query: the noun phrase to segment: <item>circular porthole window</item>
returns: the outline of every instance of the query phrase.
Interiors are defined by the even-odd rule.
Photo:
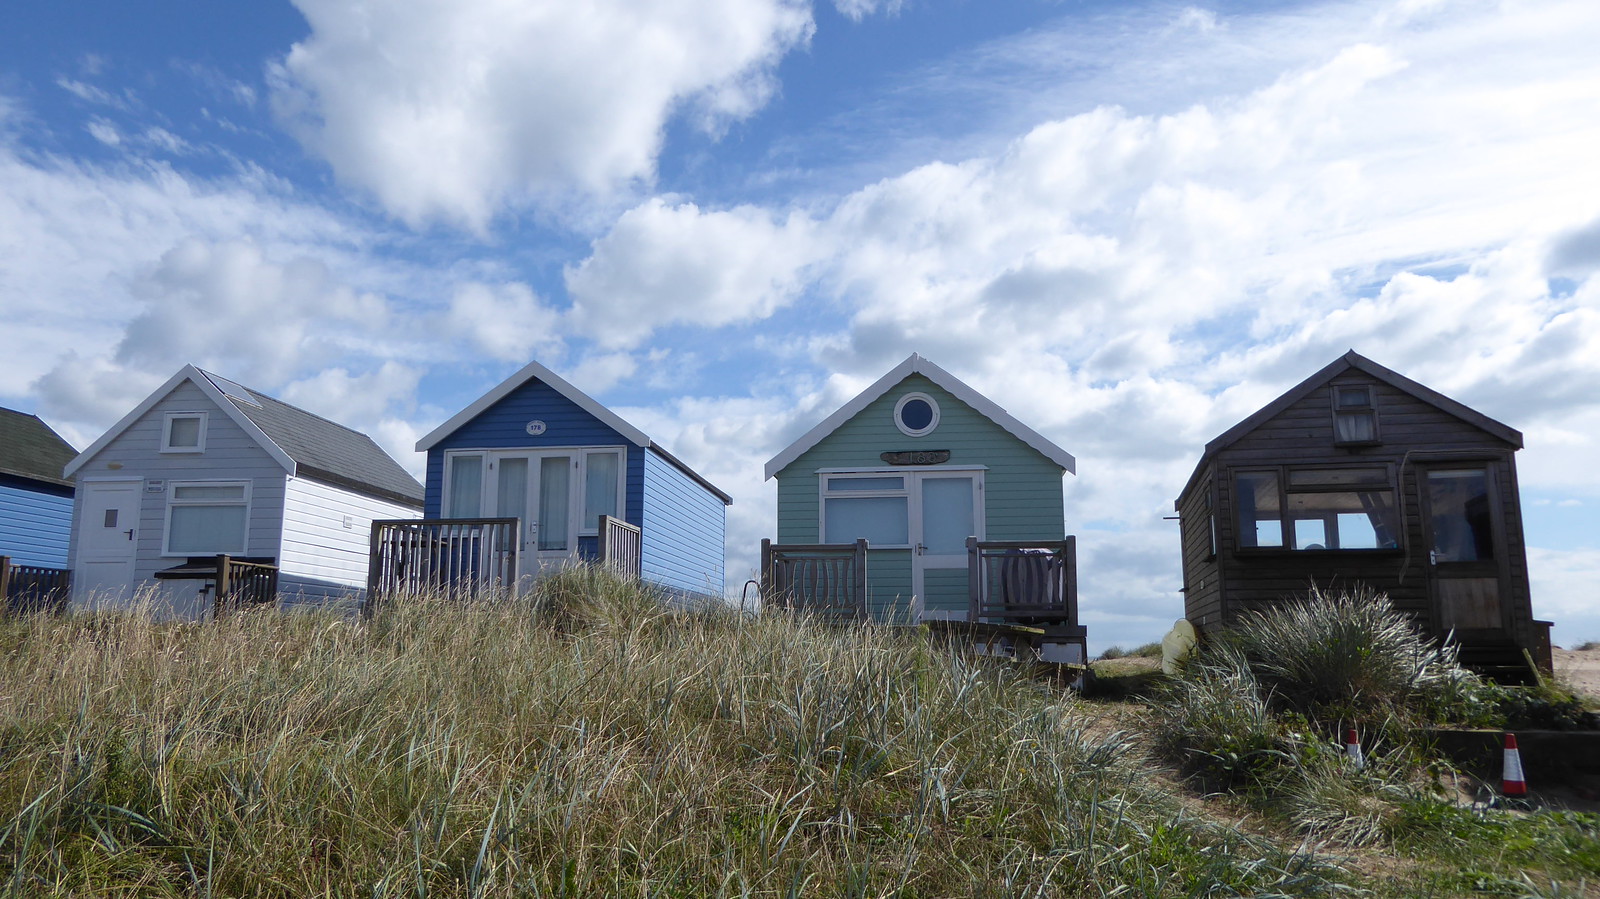
[[[923,393],[908,393],[899,399],[896,405],[894,415],[895,424],[902,433],[914,437],[921,437],[933,431],[939,420],[939,406],[933,398]]]

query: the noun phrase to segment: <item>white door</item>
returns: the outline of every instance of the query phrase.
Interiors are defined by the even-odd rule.
[[[491,462],[494,517],[519,517],[522,522],[521,570],[525,574],[536,575],[541,571],[561,566],[577,557],[577,454],[569,450],[500,455]]]
[[[80,483],[84,498],[73,579],[76,600],[81,604],[102,605],[119,603],[131,596],[138,538],[141,480],[125,481],[86,481]]]
[[[982,474],[973,472],[948,473],[927,471],[915,473],[912,486],[913,593],[922,600],[923,609],[937,613],[953,614],[966,610],[968,559],[965,540],[970,536],[984,537],[983,525]]]

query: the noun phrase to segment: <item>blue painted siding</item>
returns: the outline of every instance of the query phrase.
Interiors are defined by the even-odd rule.
[[[641,540],[641,574],[643,579],[677,591],[722,598],[724,589],[725,505],[720,499],[655,452],[645,452],[643,461],[644,497]]]
[[[444,452],[450,450],[479,449],[552,448],[625,445],[628,449],[625,507],[624,516],[631,524],[640,525],[643,503],[644,451],[548,385],[534,379],[518,388],[452,433],[428,451],[425,481],[425,518],[441,517]],[[536,419],[546,422],[546,433],[531,437],[525,429],[528,422]]]
[[[67,564],[73,497],[35,491],[11,484],[0,484],[0,555],[10,556],[14,564],[46,566],[64,568]]]

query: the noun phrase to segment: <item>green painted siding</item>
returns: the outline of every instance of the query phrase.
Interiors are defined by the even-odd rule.
[[[912,374],[775,475],[778,483],[778,542],[783,543],[819,543],[819,468],[885,468],[879,454],[887,451],[951,450],[949,465],[987,465],[984,475],[985,538],[991,540],[1064,540],[1062,468],[922,375]],[[874,614],[881,614],[896,597],[911,596],[910,552],[903,549],[874,552],[868,569]],[[913,438],[900,433],[893,420],[894,404],[908,392],[921,392],[934,398],[940,407],[940,423],[929,435]],[[965,573],[930,573],[925,605],[930,608],[966,607]]]
[[[912,597],[911,550],[891,550],[869,551],[868,572],[868,605],[870,613],[875,619],[882,620],[894,613],[908,615]]]

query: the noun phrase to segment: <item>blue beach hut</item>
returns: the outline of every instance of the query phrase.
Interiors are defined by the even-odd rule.
[[[679,597],[723,597],[725,510],[732,498],[672,455],[650,437],[539,363],[532,361],[417,442],[417,451],[427,453],[425,511],[427,521],[514,519],[519,522],[517,565],[520,576],[535,575],[578,561],[606,560]],[[627,544],[620,555],[611,544],[619,536]]]

